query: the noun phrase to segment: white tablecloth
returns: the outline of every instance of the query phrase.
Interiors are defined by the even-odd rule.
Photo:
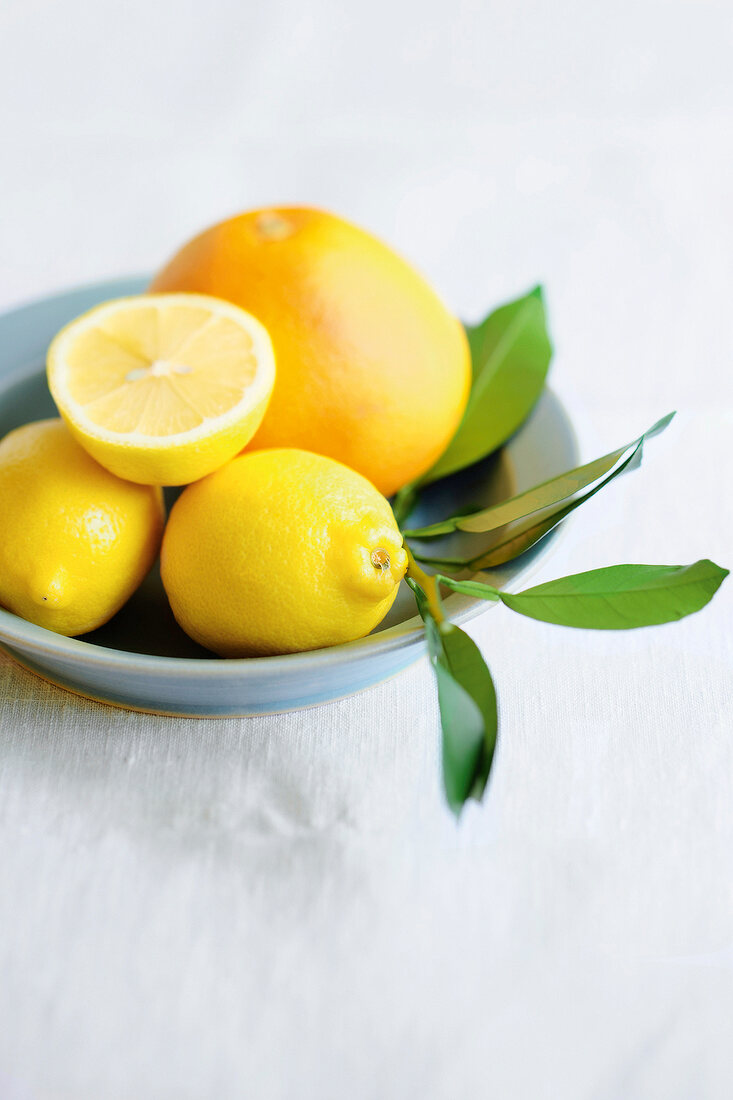
[[[490,793],[456,825],[439,794],[438,717],[431,674],[424,660],[397,680],[341,703],[287,716],[237,721],[164,720],[91,705],[44,684],[0,657],[0,1100],[342,1100],[478,1097],[704,1100],[730,1097],[733,1068],[733,583],[728,581],[708,610],[677,625],[625,634],[564,631],[493,609],[471,626],[496,675],[502,732]],[[557,348],[552,383],[570,408],[587,458],[627,441],[672,407],[681,410],[673,428],[648,448],[645,466],[585,507],[540,579],[619,561],[686,563],[705,556],[733,566],[733,353],[731,318],[733,153],[730,6],[723,2],[507,3],[244,3],[234,0],[42,4],[5,0],[0,13],[1,307],[87,280],[154,267],[194,230],[237,209],[291,199],[331,207],[385,237],[419,265],[465,318],[544,279]]]

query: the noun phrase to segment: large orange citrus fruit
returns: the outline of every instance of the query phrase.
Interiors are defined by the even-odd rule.
[[[272,399],[261,426],[247,449],[294,447],[327,455],[346,464],[368,478],[386,496],[425,472],[445,449],[457,427],[466,404],[470,382],[469,350],[463,328],[427,283],[408,263],[370,234],[333,215],[313,209],[288,207],[247,212],[210,228],[184,246],[155,277],[150,288],[153,292],[192,291],[224,298],[248,310],[266,326],[274,345],[277,373]]]

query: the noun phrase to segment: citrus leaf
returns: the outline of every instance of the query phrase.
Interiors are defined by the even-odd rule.
[[[478,648],[469,636],[452,623],[445,621],[438,622],[431,611],[424,593],[412,578],[407,580],[415,595],[420,613],[425,623],[429,657],[436,675],[442,731],[442,757],[444,790],[450,808],[458,815],[468,798],[480,799],[485,789],[492,764],[498,729],[498,719],[496,693],[490,672]]]
[[[498,601],[501,597],[501,593],[494,587],[484,583],[472,580],[464,581],[460,581],[437,573],[436,579],[443,585],[458,593],[482,599],[493,601]]]
[[[445,452],[429,472],[420,479],[420,484],[426,484],[471,465],[490,454],[505,442],[527,417],[542,392],[552,353],[547,327],[542,288],[538,286],[526,295],[493,311],[479,325],[466,327],[471,353],[473,382],[466,410],[456,433]]]
[[[568,471],[488,508],[458,515],[422,528],[407,529],[403,533],[409,538],[429,538],[451,533],[458,530],[470,533],[486,533],[556,505],[562,506],[577,493],[600,479],[625,458],[640,458],[643,445],[647,440],[662,432],[675,416],[674,412],[666,415],[634,441],[619,448],[602,457]],[[623,468],[627,469],[630,463],[623,463]]]
[[[405,580],[415,596],[419,614],[426,625],[430,614],[428,601],[426,596],[419,584],[411,577],[407,574]]]
[[[468,798],[480,799],[486,786],[492,763],[498,729],[496,693],[490,672],[478,648],[469,636],[450,622],[440,625],[442,656],[434,661],[438,684],[438,692],[443,734],[442,744],[444,789],[448,803],[456,814]]]
[[[504,604],[520,614],[546,622],[572,627],[596,629],[629,629],[675,621],[700,610],[709,602],[729,572],[706,558],[688,566],[618,565],[563,577],[515,594],[501,593],[500,598]]]
[[[462,420],[451,442],[436,463],[426,474],[399,490],[392,502],[393,511],[398,524],[402,524],[416,503],[419,488],[473,464],[486,457],[501,446],[526,419],[542,393],[552,354],[552,348],[547,331],[546,316],[542,288],[538,286],[527,294],[496,309],[476,326],[465,326],[471,354],[472,387]]]
[[[438,569],[457,572],[467,568],[476,571],[496,567],[516,558],[541,540],[572,512],[625,471],[635,469],[640,465],[645,441],[662,432],[676,415],[672,412],[660,420],[631,444],[597,460],[541,485],[495,507],[499,510],[519,499],[543,491],[546,500],[551,497],[550,486],[555,482],[565,483],[566,487],[576,481],[580,471],[589,467],[612,470],[598,482],[598,473],[592,480],[593,487],[581,495],[570,499],[566,496],[548,507],[533,510],[526,516],[521,517],[514,525],[502,524],[499,533],[482,552],[470,558],[434,558],[413,550],[415,559],[428,563]]]

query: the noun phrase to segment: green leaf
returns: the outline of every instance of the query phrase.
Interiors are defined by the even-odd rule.
[[[480,799],[486,786],[492,763],[498,728],[498,719],[495,689],[490,672],[478,648],[469,636],[451,623],[444,623],[439,627],[443,653],[434,662],[437,677],[439,702],[443,735],[442,743],[444,789],[448,803],[456,814],[469,797]]]
[[[498,719],[496,693],[490,672],[478,648],[469,636],[451,622],[435,620],[422,589],[411,577],[407,581],[415,594],[420,613],[425,623],[429,656],[436,674],[442,731],[442,755],[444,788],[447,800],[454,813],[459,814],[467,799],[481,797],[485,789],[492,764],[498,729]]]
[[[477,598],[493,601],[498,601],[501,597],[501,593],[494,587],[484,583],[473,580],[461,581],[440,574],[436,574],[436,579],[442,584],[456,592]]]
[[[539,585],[517,594],[500,593],[502,602],[516,612],[538,620],[566,626],[595,629],[630,629],[674,621],[698,611],[708,603],[729,572],[706,558],[688,566],[618,565],[569,576]]]
[[[632,443],[590,463],[564,474],[495,507],[496,512],[503,520],[496,537],[478,554],[468,559],[452,558],[435,558],[413,551],[415,559],[430,564],[436,568],[456,572],[467,568],[475,571],[496,567],[519,556],[543,538],[571,513],[625,471],[635,469],[640,465],[646,440],[658,434],[668,426],[676,413],[672,412],[659,421]],[[572,499],[572,484],[577,484],[582,488],[583,478],[595,473],[585,484],[593,484],[592,489]],[[532,510],[525,516],[521,516],[514,525],[507,525],[506,516],[526,506]],[[533,503],[540,499],[551,500],[554,495],[560,496],[554,503],[536,508]],[[599,472],[610,469],[610,473],[598,482]],[[564,490],[571,492],[571,497],[558,495]],[[469,521],[475,517],[464,517]]]
[[[424,623],[426,623],[430,614],[428,601],[424,592],[418,583],[411,577],[408,574],[405,578],[406,582],[414,593],[419,613]]]
[[[640,460],[644,443],[664,430],[675,416],[674,411],[660,420],[634,441],[619,448],[602,457],[568,471],[488,508],[458,515],[422,528],[408,529],[403,532],[409,538],[429,538],[451,533],[457,530],[472,533],[487,533],[549,508],[566,504],[574,495],[603,477],[619,463],[620,467],[613,476],[632,465],[635,458]]]
[[[398,524],[402,524],[414,506],[419,488],[479,461],[500,447],[526,419],[542,393],[553,350],[548,336],[542,287],[537,286],[526,295],[496,309],[477,326],[466,326],[472,365],[472,388],[463,418],[449,446],[433,467],[420,478],[399,490],[391,504]]]
[[[467,408],[455,436],[439,460],[419,482],[426,484],[471,465],[489,455],[506,441],[527,417],[542,392],[552,353],[547,327],[542,288],[538,286],[525,296],[503,306],[491,313],[479,325],[466,328],[471,353],[473,380]]]

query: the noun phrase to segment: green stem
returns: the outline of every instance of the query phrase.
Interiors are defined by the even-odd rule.
[[[446,620],[442,608],[439,595],[438,583],[436,577],[426,573],[417,563],[409,547],[405,543],[405,548],[408,559],[408,566],[407,573],[425,592],[431,614],[435,621],[439,624]]]

